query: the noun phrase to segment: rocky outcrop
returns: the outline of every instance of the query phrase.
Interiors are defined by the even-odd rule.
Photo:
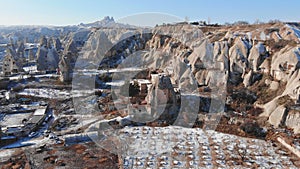
[[[59,39],[60,38],[56,38],[54,39],[53,40],[53,45],[54,47],[58,52],[62,50],[62,45]]]
[[[18,43],[18,47],[16,52],[18,57],[23,58],[25,57],[25,48],[24,43],[25,42],[21,41]]]
[[[66,43],[68,43],[68,41],[73,41],[75,46],[77,47],[81,47],[84,46],[85,43],[88,39],[91,33],[91,30],[89,29],[84,29],[82,30],[78,30],[80,31],[73,32],[69,35],[67,40]]]
[[[65,82],[70,82],[72,79],[72,67],[70,61],[68,57],[62,57],[62,58],[59,63],[59,69],[60,77],[60,81]]]
[[[176,95],[170,79],[168,76],[160,75],[153,77],[152,81],[154,82],[149,90],[147,95],[146,98],[147,103],[151,106],[151,115],[157,119],[160,115],[165,114],[172,114],[176,113],[177,109],[177,104]]]
[[[300,48],[296,47],[286,46],[286,47],[282,49],[272,57],[271,68],[270,72],[273,77],[278,80],[284,81],[288,81],[288,77],[295,71],[299,69],[300,65]]]
[[[272,113],[269,117],[269,118],[268,122],[276,127],[276,128],[279,127],[280,124],[284,124],[284,119],[286,116],[287,110],[284,106],[280,105],[282,106],[277,107]]]
[[[35,60],[35,55],[34,57],[33,49],[28,49],[28,57],[29,61],[31,61]]]
[[[223,41],[219,42],[214,42],[213,47],[214,45],[214,49],[213,54],[214,55],[213,60],[215,62],[217,62],[218,66],[219,67],[221,71],[229,71],[229,46],[228,41]]]
[[[46,42],[48,42],[46,37],[44,36],[42,36],[39,41],[39,45],[41,46],[45,46],[49,43]]]
[[[43,36],[40,40],[40,45],[36,54],[37,62],[37,70],[42,71],[54,71],[58,68],[59,58],[60,58],[58,53],[56,49],[53,45],[52,41],[47,39]]]
[[[126,24],[119,23],[115,22],[114,18],[113,17],[105,16],[103,19],[95,22],[89,23],[82,23],[79,25],[80,27],[97,28],[108,28],[106,27],[115,28],[133,28],[136,26],[133,26]]]
[[[262,73],[267,74],[271,73],[270,72],[271,66],[271,61],[269,59],[265,59],[261,65],[259,66],[259,70],[260,69]]]
[[[243,78],[244,79],[243,82],[244,86],[247,87],[251,86],[253,82],[253,71],[251,70],[246,74],[245,75]]]
[[[24,51],[22,49],[22,45],[18,48],[17,52],[14,45],[10,44],[8,44],[6,48],[6,53],[3,60],[3,65],[2,70],[4,74],[4,75],[8,75],[22,71],[23,65],[25,63],[25,59],[23,55],[24,53]],[[22,50],[23,52],[20,51]]]
[[[250,53],[248,58],[249,62],[249,68],[253,70],[255,72],[257,72],[258,71],[260,66],[263,62],[264,60],[267,56],[267,52],[265,47],[261,42],[259,43],[253,47],[251,48]]]
[[[151,80],[154,82],[148,93],[149,93],[146,98],[147,102],[151,104],[152,105],[160,105],[169,103],[174,104],[176,104],[177,103],[174,89],[173,88],[170,78],[166,76],[162,75],[157,75],[159,76],[152,77],[155,79]]]
[[[299,74],[299,67],[300,49],[295,38],[297,35],[297,29],[282,23],[275,23],[271,24],[267,24],[239,27],[239,26],[208,28],[195,27],[185,24],[156,26],[153,30],[146,31],[142,31],[135,29],[111,29],[107,28],[93,31],[90,35],[88,40],[83,48],[82,57],[96,64],[100,64],[100,68],[116,67],[120,68],[134,66],[134,62],[137,67],[146,67],[152,70],[160,70],[170,77],[170,84],[178,85],[181,92],[185,90],[189,93],[193,93],[199,86],[211,89],[215,88],[220,89],[221,85],[226,86],[228,81],[235,86],[243,85],[247,90],[258,90],[251,87],[258,81],[262,80],[265,82],[259,82],[265,91],[261,91],[268,97],[270,92],[275,92],[273,100],[267,98],[260,107],[264,108],[264,113],[260,116],[266,116],[269,122],[276,127],[285,122],[286,111],[289,111],[289,105],[285,104],[282,97],[289,96],[289,102],[299,100],[300,91]],[[160,98],[164,100],[162,95],[155,93]],[[292,36],[285,36],[290,31]],[[260,93],[257,91],[252,91],[255,93]],[[155,98],[149,98],[149,101]]]
[[[117,48],[121,51],[126,52],[125,48],[126,38],[128,38],[131,36],[124,38],[124,33],[131,34],[131,33],[128,32],[132,32],[132,34],[141,34],[139,32],[134,30],[119,29],[102,29],[93,33],[85,44],[82,50],[83,52],[83,56],[82,54],[81,58],[92,61],[96,61],[100,63],[103,59],[105,55],[110,56],[114,56],[118,53]],[[132,43],[136,43],[128,39],[127,44],[128,42]],[[121,39],[125,39],[123,42]],[[121,49],[123,48],[124,50]]]
[[[76,61],[78,56],[78,50],[76,46],[74,41],[72,40],[70,40],[66,45],[64,50],[63,53],[63,57],[67,57],[69,60],[71,64],[75,64]]]
[[[247,61],[248,51],[249,49],[247,44],[244,40],[240,38],[236,38],[236,39],[233,46],[229,49],[229,55],[230,61],[229,59],[230,65],[230,80],[235,84],[239,83],[241,80],[241,78],[244,74],[248,66],[248,59]]]
[[[291,110],[293,111],[289,111],[286,117],[285,121],[285,125],[289,128],[293,129],[293,130],[295,134],[299,134],[300,132],[300,113],[299,111]]]
[[[299,81],[300,77],[300,69],[297,70],[292,73],[293,74],[289,76],[286,87],[282,95],[289,95],[292,99],[297,101],[299,100],[300,92],[300,85]]]

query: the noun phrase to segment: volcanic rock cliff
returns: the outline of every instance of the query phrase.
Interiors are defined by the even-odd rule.
[[[147,68],[153,70],[161,70],[171,77],[172,84],[177,84],[182,91],[187,90],[190,94],[202,87],[206,87],[212,89],[216,88],[218,93],[225,86],[240,92],[246,91],[251,93],[254,99],[251,106],[255,108],[263,108],[263,113],[256,118],[266,119],[264,121],[276,127],[282,126],[294,129],[295,132],[299,132],[300,124],[295,121],[299,121],[299,114],[298,103],[300,91],[300,74],[299,70],[300,52],[300,29],[299,24],[293,23],[267,23],[269,24],[224,26],[195,26],[186,24],[168,25],[158,26],[152,29],[140,29],[126,28],[112,29],[108,28],[95,30],[91,33],[81,52],[80,58],[85,61],[89,61],[100,65],[99,68],[112,67],[131,67],[133,66]],[[231,104],[230,101],[232,94],[227,89],[227,106]],[[239,112],[242,109],[230,107],[239,113],[246,113],[248,112]],[[248,100],[250,96],[243,98]]]

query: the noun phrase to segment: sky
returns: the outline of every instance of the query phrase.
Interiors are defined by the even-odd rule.
[[[300,5],[300,0],[213,0],[153,0],[149,1],[135,0],[74,0],[0,0],[0,25],[76,25],[80,23],[87,23],[102,19],[105,16],[112,16],[117,21],[138,23],[145,22],[145,24],[152,24],[155,22],[162,22],[164,17],[171,21],[175,18],[179,18],[182,20],[188,19],[189,21],[210,20],[211,23],[220,23],[240,21],[247,21],[252,23],[257,20],[266,22],[270,20],[277,19],[284,21],[300,21],[300,16],[298,13]],[[153,14],[152,16],[147,15],[143,16],[144,13]],[[131,17],[132,15],[139,18]],[[155,14],[162,14],[159,16]]]

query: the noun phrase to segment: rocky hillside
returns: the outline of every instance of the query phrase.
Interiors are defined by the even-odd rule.
[[[173,85],[179,86],[180,90],[190,93],[197,91],[203,94],[203,89],[215,95],[226,104],[225,111],[243,115],[243,117],[254,116],[255,121],[264,127],[281,127],[293,129],[295,133],[300,133],[300,126],[298,122],[300,117],[298,102],[299,98],[300,76],[299,68],[300,54],[300,26],[296,23],[267,23],[269,24],[224,26],[198,26],[183,24],[157,26],[151,30],[126,28],[113,29],[109,28],[94,30],[82,49],[80,59],[91,62],[99,68],[115,68],[134,67],[147,68],[151,70],[159,70],[169,75]]]

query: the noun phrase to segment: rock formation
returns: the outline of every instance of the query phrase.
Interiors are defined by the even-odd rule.
[[[2,70],[4,74],[5,75],[9,75],[11,74],[20,72],[24,63],[23,57],[19,57],[17,54],[15,49],[13,45],[8,45],[6,49],[6,54],[3,61],[3,65]]]
[[[154,117],[158,118],[161,114],[166,113],[170,113],[171,114],[176,112],[177,108],[177,104],[176,95],[170,79],[169,77],[162,75],[158,75],[157,77],[156,75],[152,81],[154,82],[148,92],[148,94],[146,98],[147,103],[151,106],[151,115]]]
[[[34,57],[33,49],[28,49],[28,57],[29,61],[31,61],[35,60],[35,55]]]
[[[74,41],[72,40],[70,40],[66,45],[64,50],[63,53],[64,57],[67,57],[69,60],[71,64],[75,64],[76,61],[78,56],[78,51]]]
[[[56,50],[53,46],[50,40],[49,42],[45,37],[41,37],[40,41],[40,45],[37,52],[36,56],[37,60],[37,69],[40,71],[54,71],[58,68],[59,56]]]
[[[177,85],[181,91],[188,89],[196,89],[203,86],[211,89],[215,88],[220,89],[222,85],[230,84],[236,86],[242,86],[249,90],[254,90],[252,85],[262,84],[260,80],[266,81],[265,95],[280,90],[273,98],[267,98],[260,107],[264,108],[264,112],[260,115],[267,117],[267,121],[277,127],[281,124],[286,124],[284,119],[287,114],[282,112],[289,112],[289,105],[282,104],[282,98],[289,97],[295,104],[299,99],[300,92],[299,73],[299,66],[300,50],[298,43],[299,39],[297,32],[300,30],[296,24],[272,23],[246,27],[232,26],[227,29],[223,27],[203,28],[203,33],[200,27],[193,27],[186,24],[168,25],[158,26],[146,33],[136,29],[104,29],[94,30],[85,44],[82,51],[82,58],[92,61],[99,59],[100,68],[115,67],[126,67],[135,63],[141,67],[143,66],[153,70],[163,70],[165,74],[170,77],[171,84]],[[278,109],[279,105],[288,109],[286,110]],[[188,90],[189,94],[196,90]],[[256,89],[255,93],[261,92]]]
[[[70,61],[68,57],[62,57],[59,63],[59,69],[60,77],[60,81],[65,82],[70,82],[72,79],[72,69]]]
[[[54,47],[58,52],[62,50],[62,45],[59,39],[60,38],[56,38],[54,39],[53,40],[53,45]]]

